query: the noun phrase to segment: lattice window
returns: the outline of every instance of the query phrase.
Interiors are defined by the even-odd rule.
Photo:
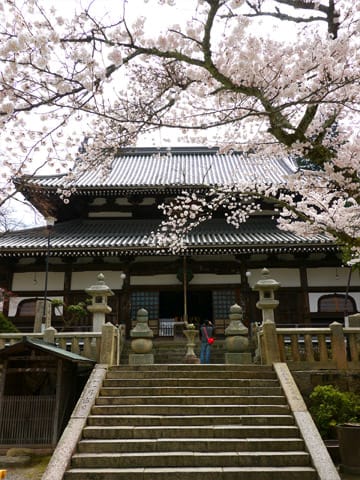
[[[332,313],[336,312],[343,313],[355,313],[356,309],[355,302],[352,297],[340,294],[334,294],[332,295],[325,295],[319,298],[318,303],[318,311],[326,313],[330,312]]]
[[[137,312],[140,308],[144,308],[148,311],[149,319],[150,320],[159,318],[159,292],[143,291],[136,291],[131,293],[131,319],[135,321]]]
[[[235,290],[215,290],[212,292],[213,304],[213,311],[214,319],[226,319],[229,315],[230,307],[236,303],[236,297]]]

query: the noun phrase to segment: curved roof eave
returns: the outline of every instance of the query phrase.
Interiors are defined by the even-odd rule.
[[[252,246],[238,245],[216,245],[212,246],[206,245],[202,245],[185,247],[174,255],[207,255],[242,254],[270,254],[303,253],[315,253],[338,252],[339,248],[335,244],[303,245],[292,245],[285,244],[276,246],[264,245],[256,245]],[[115,257],[119,255],[124,256],[142,256],[153,255],[158,256],[175,254],[170,249],[162,247],[154,248],[145,247],[99,248],[98,249],[78,247],[80,248],[51,249],[50,257]],[[0,250],[0,258],[27,257],[45,257],[47,254],[47,250],[30,249],[14,249]]]

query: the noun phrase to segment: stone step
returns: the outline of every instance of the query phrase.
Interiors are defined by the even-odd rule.
[[[312,466],[300,433],[272,367],[253,365],[224,365],[154,364],[143,366],[122,365],[110,368],[93,407],[64,480],[241,480],[318,480],[317,474]]]
[[[210,373],[215,371],[222,372],[230,371],[233,372],[244,372],[267,373],[271,373],[275,376],[274,370],[271,366],[252,364],[244,364],[240,365],[230,364],[214,364],[210,365],[192,364],[155,364],[141,365],[120,365],[112,366],[109,372],[127,371],[131,372],[168,371],[187,371],[191,373],[198,371],[202,372],[207,371]]]
[[[156,372],[160,371],[165,372],[187,372],[191,373],[198,372],[251,372],[260,374],[271,373],[275,375],[274,370],[268,365],[259,365],[252,363],[243,364],[239,365],[235,364],[224,364],[222,363],[209,365],[193,364],[180,363],[178,364],[169,364],[165,365],[161,364],[152,363],[147,365],[113,365],[108,372]]]
[[[186,363],[186,347],[182,350],[176,351],[166,351],[162,352],[154,351],[154,362],[157,364],[177,364]],[[209,364],[218,364],[225,363],[225,352],[218,350],[220,351],[212,351],[210,362]],[[195,350],[196,357],[199,359],[200,357],[199,353],[200,347],[197,351]],[[124,363],[129,363],[129,354],[124,359]]]
[[[128,387],[123,386],[119,387],[105,387],[101,388],[100,393],[101,396],[114,396],[118,397],[123,396],[135,396],[139,397],[140,395],[147,396],[171,396],[175,395],[180,391],[182,396],[190,396],[215,395],[224,394],[225,396],[234,395],[242,396],[247,395],[255,396],[254,395],[264,396],[264,394],[274,396],[279,396],[282,394],[282,390],[279,386],[275,387],[255,387],[251,386],[243,387],[227,386],[215,387],[211,386],[195,387],[185,387],[181,386],[165,387],[156,386],[150,387]]]
[[[141,387],[138,387],[140,379],[106,378],[103,384],[104,388],[128,388],[132,387],[143,388],[164,388],[179,387],[184,388],[188,387],[199,388],[205,387],[216,388],[220,387],[229,388],[235,387],[239,388],[250,387],[274,387],[278,386],[278,381],[275,379],[259,379],[245,378],[234,379],[230,378],[226,379],[220,378],[198,378],[194,379],[190,378],[171,378],[155,379],[147,378],[141,379]]]
[[[137,371],[125,370],[120,373],[116,371],[110,370],[107,378],[139,379],[147,378],[151,375],[151,379],[170,379],[174,378],[177,379],[181,378],[186,379],[217,379],[221,380],[228,379],[234,380],[239,379],[277,379],[274,373],[270,371],[266,372],[240,371],[236,370],[232,371],[226,370],[222,372],[216,370],[212,371],[204,370],[205,371],[195,370],[192,372],[188,370],[178,371],[164,370],[150,371]]]
[[[172,396],[123,396],[119,397],[113,396],[101,396],[96,399],[96,405],[153,405],[177,405],[181,408],[188,405],[192,406],[208,404],[217,405],[282,405],[286,403],[286,400],[284,396],[257,395],[235,396],[237,395],[223,396],[206,395],[198,396]]]
[[[287,426],[259,426],[227,425],[216,425],[212,426],[162,426],[158,427],[154,426],[147,427],[141,426],[137,427],[121,426],[86,426],[83,430],[83,438],[134,439],[164,438],[190,438],[194,437],[199,438],[238,438],[242,439],[246,438],[293,437],[298,437],[298,429],[295,425]]]
[[[134,455],[133,453],[103,453],[91,454],[83,453],[75,454],[72,459],[72,468],[138,468],[142,467],[146,468],[151,467],[159,468],[180,467],[207,467],[262,467],[307,466],[309,463],[309,455],[304,452],[295,451],[281,452],[272,451],[264,452],[238,452],[237,450],[228,452],[191,452],[187,451],[169,452],[162,452],[161,455],[155,455],[151,452]]]
[[[172,438],[138,439],[116,440],[118,439],[85,439],[81,440],[78,446],[79,453],[92,453],[149,452],[166,452],[179,451],[202,452],[223,452],[236,451],[240,452],[287,451],[298,451],[304,449],[304,443],[302,439],[298,438],[273,438],[251,438],[241,439],[237,438],[233,439],[225,438]]]
[[[160,348],[153,349],[155,363],[162,364],[177,364],[186,362],[186,358],[187,346],[170,349]],[[211,354],[211,363],[215,364],[219,363],[224,362],[225,356],[225,352],[222,347],[214,348],[213,346]],[[130,350],[121,357],[125,363],[129,363],[129,358]],[[200,344],[194,351],[197,358],[199,358],[200,348]]]
[[[179,407],[182,415],[202,415],[205,411],[209,416],[216,415],[220,415],[224,413],[224,409],[223,405],[215,405],[206,404],[202,405],[186,405],[182,406],[176,405],[93,405],[91,413],[95,415],[174,415],[179,414]],[[229,415],[288,415],[290,410],[288,405],[227,405],[226,412]]]
[[[242,479],[251,480],[317,480],[318,478],[314,469],[310,467],[212,467],[195,468],[187,467],[174,467],[172,468],[134,468],[118,469],[114,468],[94,469],[89,468],[79,469],[71,469],[66,472],[63,480],[169,480],[238,480]]]
[[[175,416],[147,415],[138,416],[134,415],[90,415],[87,422],[89,426],[123,426],[127,425],[136,426],[165,426],[188,425],[192,426],[205,425],[226,425],[230,424],[251,425],[260,425],[264,426],[273,425],[294,425],[294,418],[290,415],[245,415],[241,416],[227,415],[214,415],[210,416],[204,415],[179,415]]]
[[[155,339],[153,342],[153,347],[152,351],[156,364],[169,364],[184,363],[187,350],[186,344],[187,342],[185,338],[181,339],[174,339],[172,338],[168,340],[162,339]],[[225,354],[224,341],[219,339],[216,342],[212,347],[211,356],[211,361],[213,364],[220,363],[224,363]],[[129,362],[129,355],[131,352],[130,342],[126,342],[121,355],[121,364],[127,365]],[[197,341],[195,348],[195,353],[199,359],[200,347],[200,343]]]

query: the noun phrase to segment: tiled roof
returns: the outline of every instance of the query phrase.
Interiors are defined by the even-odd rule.
[[[4,348],[0,350],[0,358],[9,357],[21,353],[27,347],[32,347],[41,351],[46,352],[63,359],[70,361],[74,363],[88,363],[92,364],[96,362],[93,360],[68,351],[56,346],[55,344],[51,344],[39,339],[32,338],[24,336],[22,341]]]
[[[223,220],[216,219],[203,224],[189,234],[187,245],[189,254],[222,253],[294,253],[298,252],[335,251],[337,247],[324,235],[314,235],[310,237],[304,237],[280,230],[272,220],[268,218],[256,217],[241,225],[238,230]],[[111,256],[121,254],[140,255],[169,253],[158,247],[150,245],[149,236],[157,227],[160,222],[151,220],[127,220],[78,220],[56,224],[51,233],[51,256]],[[47,248],[47,233],[44,227],[3,234],[0,238],[0,257],[45,255]]]
[[[134,150],[128,150],[113,160],[111,167],[105,174],[100,168],[90,169],[84,173],[75,181],[70,182],[64,175],[52,176],[29,177],[28,184],[49,189],[68,188],[75,186],[79,190],[96,189],[119,189],[134,190],[164,188],[200,187],[205,186],[231,184],[235,182],[261,180],[271,183],[279,184],[288,175],[294,173],[297,169],[295,162],[288,158],[251,156],[241,153],[219,154],[217,149],[187,148],[160,149],[138,148]]]

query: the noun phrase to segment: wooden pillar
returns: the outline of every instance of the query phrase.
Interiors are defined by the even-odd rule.
[[[129,268],[123,268],[123,272],[124,272],[126,276],[124,279],[122,289],[118,292],[119,297],[119,301],[118,303],[119,307],[119,311],[117,314],[118,322],[124,324],[126,328],[125,333],[127,337],[130,332],[132,327],[131,322],[131,295],[130,284],[131,274]]]
[[[183,320],[186,325],[188,322],[188,313],[187,292],[188,281],[187,270],[187,264],[186,257],[184,254],[183,261],[183,305],[184,307]]]
[[[71,289],[72,269],[72,265],[70,265],[66,267],[65,271],[64,280],[63,299],[65,304],[69,305],[73,303],[73,299],[71,298],[70,297],[71,293]]]
[[[56,446],[58,439],[59,432],[60,410],[62,381],[63,367],[63,360],[59,359],[57,362],[56,385],[56,399],[54,417],[53,425],[52,446]]]
[[[302,299],[303,319],[304,323],[308,325],[311,324],[311,318],[309,302],[308,280],[307,276],[307,272],[306,268],[302,266],[301,268],[300,266],[300,276],[302,295]],[[296,323],[301,323],[300,321]]]

